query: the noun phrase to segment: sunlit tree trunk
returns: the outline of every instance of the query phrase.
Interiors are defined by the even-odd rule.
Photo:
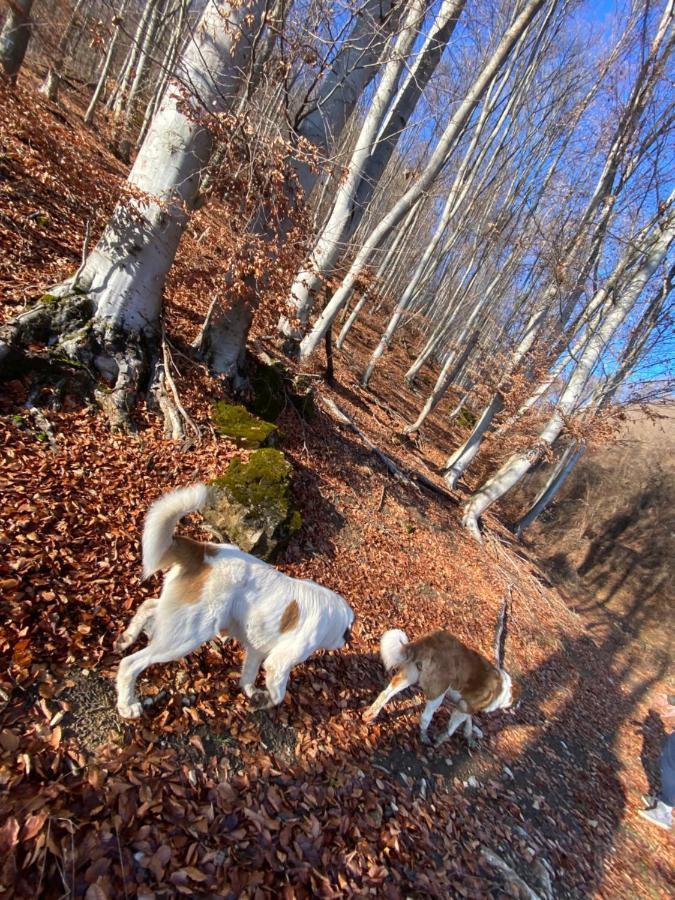
[[[546,447],[550,447],[563,431],[566,418],[573,414],[581,400],[588,380],[620,325],[624,322],[650,278],[662,263],[675,237],[675,216],[672,209],[674,194],[669,201],[670,209],[667,217],[658,223],[651,235],[651,245],[644,249],[642,262],[623,287],[615,296],[597,328],[592,329],[584,348],[575,365],[553,413],[539,434],[538,441],[523,452],[516,453],[472,497],[465,509],[463,524],[480,541],[479,520],[488,508],[511,490],[542,455]]]
[[[345,174],[338,185],[331,213],[314,248],[308,265],[297,274],[291,287],[291,300],[289,304],[294,318],[298,320],[300,328],[296,329],[288,320],[282,320],[281,327],[283,334],[300,339],[308,323],[315,296],[320,289],[325,275],[331,271],[343,249],[343,239],[349,219],[353,212],[352,206],[365,168],[390,104],[395,94],[400,76],[421,26],[426,7],[426,0],[412,0],[396,41],[392,43],[388,58],[384,64],[381,77],[369,106],[368,111],[361,128]]]
[[[507,60],[520,37],[544,4],[546,0],[530,0],[504,34],[499,44],[455,110],[430,159],[417,180],[390,210],[357,255],[340,287],[330,300],[301,345],[301,358],[306,358],[314,352],[338,313],[350,295],[356,280],[374,252],[433,183],[446,162],[451,148],[465,127],[492,80]]]

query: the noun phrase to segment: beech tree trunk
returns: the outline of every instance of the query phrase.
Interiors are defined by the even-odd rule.
[[[32,22],[30,16],[33,0],[14,0],[9,6],[9,10],[0,33],[0,64],[5,74],[11,82],[15,81],[24,59],[32,31]]]
[[[401,33],[384,68],[381,79],[358,137],[345,180],[341,181],[330,216],[321,233],[306,268],[299,272],[291,288],[291,307],[300,324],[300,329],[293,332],[293,337],[300,338],[309,321],[315,297],[339,258],[362,217],[423,90],[434,71],[462,10],[465,0],[444,0],[434,26],[430,31],[398,95],[394,96],[399,77],[417,35],[424,15],[426,2],[415,1],[410,7]],[[282,325],[282,331],[288,335],[291,331],[286,320]]]
[[[291,300],[289,304],[294,316],[300,322],[300,329],[294,328],[288,320],[282,319],[280,326],[283,334],[300,340],[309,321],[315,295],[321,288],[325,275],[330,272],[342,252],[343,245],[342,240],[352,209],[352,204],[368,159],[389,106],[394,96],[403,67],[409,55],[423,20],[426,6],[426,0],[412,0],[398,38],[392,45],[387,59],[351,156],[345,177],[340,181],[330,215],[315,246],[307,266],[297,274],[291,288]]]
[[[475,80],[454,112],[430,159],[416,182],[399,200],[372,233],[368,241],[358,253],[341,286],[328,303],[310,331],[302,341],[300,353],[303,359],[309,357],[316,349],[342,307],[349,297],[358,276],[375,251],[434,181],[447,161],[448,154],[455,141],[462,132],[495,75],[505,63],[518,40],[544,4],[546,0],[530,0],[504,34],[498,46]]]
[[[591,332],[553,413],[539,434],[538,441],[523,452],[514,454],[473,496],[465,508],[463,524],[480,542],[479,520],[486,510],[515,486],[532,466],[562,433],[566,419],[575,412],[590,377],[609,343],[634,306],[648,281],[664,260],[675,237],[675,215],[672,208],[675,197],[673,193],[666,204],[667,215],[653,227],[648,246],[644,248],[642,261],[622,290],[618,291],[607,309],[600,325]]]
[[[308,140],[318,155],[326,155],[337,142],[362,93],[376,74],[376,65],[387,39],[399,19],[392,0],[369,0],[362,9],[351,32],[321,81],[317,97],[308,99],[298,113],[292,138]],[[243,368],[248,332],[257,300],[256,287],[252,282],[249,296],[226,305],[217,297],[194,345],[198,353],[214,373],[223,375],[236,387],[245,383]],[[293,159],[293,167],[304,197],[308,197],[317,179],[317,169],[299,152]],[[268,225],[262,219],[255,227],[262,236],[269,236]],[[289,194],[294,188],[288,184]]]

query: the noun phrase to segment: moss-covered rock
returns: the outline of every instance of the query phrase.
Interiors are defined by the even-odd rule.
[[[276,443],[278,428],[272,423],[259,419],[247,410],[244,406],[236,404],[229,404],[223,401],[219,401],[214,404],[212,416],[215,429],[221,434],[236,442],[238,446],[248,448],[259,448]]]
[[[267,560],[301,528],[302,520],[299,511],[294,507],[291,490],[292,467],[281,451],[273,448],[263,448],[252,453],[248,462],[237,459],[232,460],[225,474],[211,482],[211,498],[203,512],[207,523],[219,539],[235,543],[242,549]]]

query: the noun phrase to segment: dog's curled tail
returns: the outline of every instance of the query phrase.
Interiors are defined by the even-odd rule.
[[[401,629],[393,629],[385,632],[382,636],[380,642],[380,654],[386,671],[389,672],[401,666],[407,659],[407,655],[405,650],[405,646],[409,641],[407,636]]]
[[[206,485],[198,483],[168,493],[153,503],[148,512],[145,521],[142,540],[143,578],[147,578],[159,569],[163,558],[172,545],[175,528],[182,517],[203,507],[208,497],[208,489]]]

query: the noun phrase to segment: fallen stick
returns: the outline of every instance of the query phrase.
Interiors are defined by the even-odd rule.
[[[482,847],[481,852],[483,857],[486,862],[506,876],[508,880],[518,887],[524,897],[528,900],[541,900],[538,894],[530,888],[528,884],[500,857],[492,851],[485,847]]]
[[[322,401],[329,411],[337,418],[339,422],[352,430],[380,460],[392,476],[418,490],[418,485],[422,485],[437,494],[454,502],[452,495],[438,486],[423,474],[416,471],[404,471],[388,456],[373,443],[370,439],[354,422],[344,411],[340,409],[334,401],[326,397],[321,397]]]

